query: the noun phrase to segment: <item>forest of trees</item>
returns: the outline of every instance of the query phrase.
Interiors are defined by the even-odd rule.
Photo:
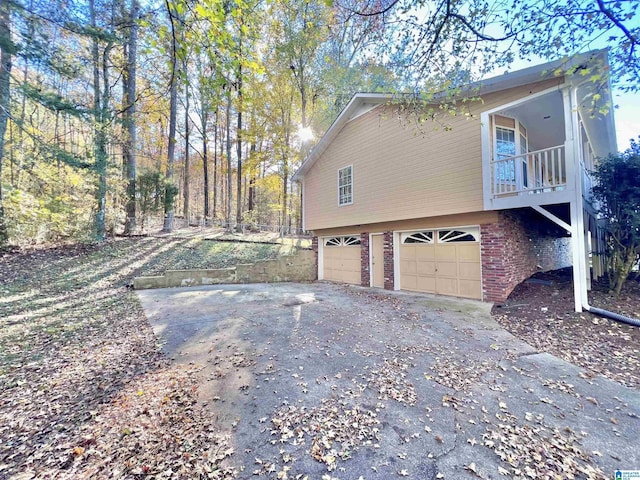
[[[620,89],[636,89],[640,78],[640,36],[634,24],[637,2],[574,1],[563,3],[495,0],[491,2],[440,0],[432,2],[381,0],[377,1],[239,0],[1,0],[0,11],[0,245],[91,238],[100,240],[115,233],[133,234],[152,228],[173,229],[176,225],[218,223],[231,229],[241,225],[267,225],[293,232],[300,228],[300,190],[290,179],[312,145],[356,91],[413,92],[419,97],[440,88],[453,88],[498,67],[506,67],[517,57],[552,58],[599,46],[609,46],[613,75]]]

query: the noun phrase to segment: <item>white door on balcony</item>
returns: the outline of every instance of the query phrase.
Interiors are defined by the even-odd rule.
[[[529,186],[529,170],[528,157],[524,154],[528,153],[528,145],[527,130],[517,119],[495,114],[493,119],[494,129],[494,142],[495,180],[497,185],[502,192],[518,191]]]

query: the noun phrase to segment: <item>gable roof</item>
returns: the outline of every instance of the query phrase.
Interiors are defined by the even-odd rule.
[[[586,65],[606,75],[608,68],[607,50],[602,49],[589,52],[508,73],[466,85],[457,96],[468,94],[477,96],[517,87],[557,77],[557,70],[561,69],[562,73],[577,70]],[[301,180],[339,133],[346,123],[381,105],[393,102],[400,102],[406,97],[417,98],[412,94],[374,93],[356,93],[334,121],[330,127],[307,156],[292,178],[293,182]],[[589,119],[590,115],[583,115],[585,124],[592,124],[596,119],[599,128],[594,128],[597,137],[592,139],[600,156],[617,151],[612,107],[607,115]],[[603,103],[612,105],[611,90],[608,82],[605,91],[598,91]],[[595,72],[591,72],[590,76],[573,76],[567,83],[585,83]],[[451,93],[446,91],[442,91],[435,94],[429,102],[447,98]],[[589,108],[582,104],[580,109],[583,113]]]

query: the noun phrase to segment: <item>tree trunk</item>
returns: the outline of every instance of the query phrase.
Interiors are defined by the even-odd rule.
[[[8,3],[3,1],[0,5],[0,38],[3,42],[3,46],[0,51],[0,247],[8,242],[8,233],[6,224],[3,204],[2,177],[2,168],[4,157],[4,142],[10,108],[10,77],[12,65],[12,51],[13,46],[11,42],[11,23],[10,11]]]
[[[636,258],[636,249],[632,247],[627,250],[624,261],[620,261],[619,268],[615,270],[615,282],[613,288],[613,290],[616,296],[620,295],[622,289],[628,277],[631,272],[635,262]]]
[[[183,189],[184,193],[183,213],[188,226],[190,223],[190,163],[189,140],[190,135],[189,116],[189,91],[188,84],[185,84],[185,118],[184,116],[185,124],[185,165]],[[186,70],[186,64],[185,66],[185,72]]]
[[[125,235],[130,235],[135,231],[136,225],[136,156],[135,152],[137,144],[136,137],[136,78],[138,19],[138,0],[132,0],[129,18],[130,24],[127,51],[125,110],[124,121],[125,119],[126,134],[124,146],[125,166],[125,171],[127,182],[126,218],[124,231]]]
[[[165,3],[170,20],[172,33],[171,46],[171,58],[170,97],[169,129],[166,178],[167,184],[173,184],[176,139],[177,95],[177,42],[175,25],[173,13],[168,0]],[[163,231],[168,233],[173,230],[174,204],[173,198],[165,199],[165,210]]]
[[[254,163],[252,170],[251,168],[251,173],[249,182],[248,195],[248,208],[249,212],[253,211],[255,207],[254,203],[255,197],[255,186],[256,180],[255,169],[256,167]],[[250,149],[250,155],[253,159],[254,155],[255,157],[256,147],[255,143],[252,143]]]
[[[211,214],[210,210],[209,193],[208,159],[207,130],[207,120],[205,116],[203,119],[203,181],[204,206],[204,210],[205,224],[209,221]]]
[[[243,94],[242,90],[243,86],[242,73],[242,66],[241,62],[238,66],[237,90],[238,94],[237,119],[236,147],[237,153],[237,197],[236,219],[237,231],[241,231],[243,222],[242,215],[242,142],[242,110]],[[242,30],[240,31],[239,48],[239,53],[241,58],[242,52]]]
[[[218,153],[217,149],[218,145],[218,122],[219,118],[218,113],[218,109],[216,108],[215,116],[214,131],[214,148],[213,171],[213,217],[216,218],[217,214],[218,187]],[[222,150],[222,144],[221,147]]]
[[[108,92],[103,92],[101,86],[101,65],[102,67],[102,80],[105,84],[105,88],[108,87],[108,71],[107,61],[109,48],[105,47],[101,62],[98,37],[92,36],[92,45],[94,112],[95,121],[94,134],[95,171],[97,178],[95,197],[97,206],[94,218],[94,235],[97,241],[105,240],[106,229],[105,225],[106,217],[106,173],[107,161],[105,121],[106,107],[104,103],[108,98]],[[97,30],[96,16],[94,0],[89,1],[91,27]]]
[[[232,172],[231,149],[230,127],[231,119],[231,101],[232,103],[231,89],[229,88],[227,92],[228,98],[226,116],[226,142],[227,164],[227,205],[226,216],[227,230],[232,230],[232,201],[233,197],[232,186]]]

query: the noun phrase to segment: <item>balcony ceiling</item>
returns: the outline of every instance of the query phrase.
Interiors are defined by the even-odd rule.
[[[509,116],[517,118],[525,127],[528,133],[529,146],[531,150],[537,150],[563,144],[565,140],[565,133],[563,103],[562,94],[559,92],[553,92],[533,100],[502,112]]]

